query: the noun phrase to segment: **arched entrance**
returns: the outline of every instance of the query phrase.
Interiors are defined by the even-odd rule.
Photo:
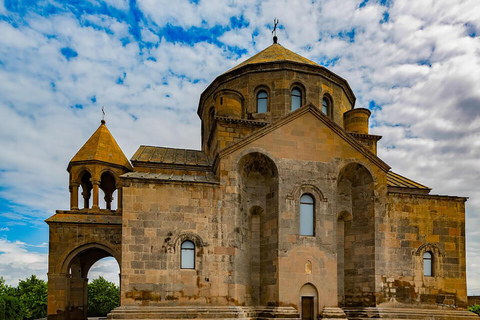
[[[310,283],[306,283],[308,284],[303,285],[300,291],[300,298],[301,314],[302,320],[313,320],[317,318],[318,312],[318,293],[316,287]]]
[[[100,244],[90,244],[81,247],[73,251],[67,258],[63,266],[67,277],[66,290],[66,310],[67,312],[66,319],[75,320],[82,320],[87,319],[88,311],[88,306],[87,302],[88,298],[88,280],[87,276],[91,267],[98,261],[106,257],[114,257],[118,265],[120,265],[118,259],[110,248]]]

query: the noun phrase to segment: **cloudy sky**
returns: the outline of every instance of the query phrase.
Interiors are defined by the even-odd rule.
[[[362,0],[295,1],[291,0],[257,1],[210,0],[206,1],[164,0],[80,0],[70,1],[0,0],[0,274],[12,285],[33,273],[46,280],[48,240],[48,228],[44,221],[58,209],[68,209],[69,203],[67,164],[76,152],[96,129],[101,118],[101,107],[105,106],[107,125],[129,159],[140,144],[200,149],[200,123],[196,113],[199,95],[215,77],[271,44],[271,29],[274,16],[280,20],[279,41],[282,45],[330,69],[348,80],[357,97],[357,107],[368,107],[372,112],[371,133],[383,135],[378,153],[397,172],[433,188],[432,193],[471,197],[467,204],[467,265],[469,294],[480,294],[480,1],[476,0]],[[110,270],[109,279],[118,279],[118,267],[110,260],[102,260],[95,267],[89,278]]]

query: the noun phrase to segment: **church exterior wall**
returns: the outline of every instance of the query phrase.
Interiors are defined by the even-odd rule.
[[[218,185],[195,183],[188,184],[183,183],[125,180],[124,194],[125,204],[123,211],[123,247],[121,305],[165,305],[204,304],[223,305],[232,304],[232,278],[233,268],[232,259],[235,249],[230,246],[229,240],[233,231],[228,218],[220,213]],[[180,246],[185,239],[195,243],[195,269],[180,269]]]
[[[382,278],[382,282],[378,300],[379,304],[388,305],[428,305],[434,307],[454,307],[467,308],[465,244],[465,198],[429,195],[418,195],[395,193],[389,193],[385,235],[386,239],[386,271]],[[433,253],[433,276],[423,276],[423,254],[426,250]]]
[[[237,163],[245,156],[252,153],[262,153],[273,160],[278,170],[279,183],[278,198],[278,246],[275,250],[279,253],[276,263],[278,299],[270,302],[282,305],[299,307],[301,287],[307,284],[313,285],[318,291],[318,305],[320,309],[328,305],[338,305],[337,294],[337,220],[341,212],[353,209],[343,207],[339,204],[337,183],[340,170],[350,163],[359,163],[373,173],[375,200],[373,204],[374,221],[382,221],[385,215],[386,195],[386,187],[385,172],[378,167],[371,165],[365,157],[354,150],[350,145],[334,134],[325,126],[320,125],[313,115],[307,114],[276,129],[274,133],[260,137],[244,147],[233,152],[220,161],[221,184],[232,190],[239,188]],[[316,216],[315,236],[299,236],[299,199],[304,192],[314,196]],[[382,244],[382,235],[376,231],[373,224],[371,228],[372,239],[369,245],[372,257],[358,256],[361,261],[355,261],[356,265],[361,264],[370,270],[371,274],[368,286],[370,294],[368,303],[374,304],[376,286],[375,279],[375,252],[374,243]],[[358,304],[364,303],[359,292],[353,300]],[[237,215],[241,215],[241,209],[237,209]],[[232,176],[236,179],[227,178]]]

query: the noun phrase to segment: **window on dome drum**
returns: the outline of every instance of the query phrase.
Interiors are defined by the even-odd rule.
[[[305,193],[300,199],[300,235],[307,236],[314,236],[314,225],[315,227],[314,218],[314,201],[313,197]]]
[[[266,91],[262,90],[257,93],[257,113],[266,113],[268,110],[268,95]]]
[[[433,276],[433,256],[431,252],[428,251],[423,254],[423,270],[424,276]]]
[[[297,88],[294,88],[291,93],[291,111],[292,111],[296,110],[301,107],[302,99],[302,95],[301,91]]]
[[[324,97],[322,100],[322,112],[327,115],[328,115],[328,111],[330,103],[329,102],[328,98]]]
[[[188,240],[181,243],[181,269],[195,269],[195,246],[193,242]]]

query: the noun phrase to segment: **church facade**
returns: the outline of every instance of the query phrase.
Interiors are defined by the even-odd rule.
[[[46,221],[50,225],[48,319],[86,319],[88,270],[100,258],[112,256],[119,262],[121,305],[109,315],[109,319],[195,319],[218,318],[266,319],[275,318],[304,319],[328,318],[343,319],[392,318],[415,319],[476,319],[467,310],[465,243],[465,198],[430,194],[430,188],[395,173],[376,155],[379,136],[369,134],[369,109],[355,108],[355,96],[347,81],[325,68],[276,43],[216,78],[201,95],[198,110],[201,121],[202,150],[141,146],[129,162],[103,122],[69,164],[71,201],[70,210],[60,211]]]

